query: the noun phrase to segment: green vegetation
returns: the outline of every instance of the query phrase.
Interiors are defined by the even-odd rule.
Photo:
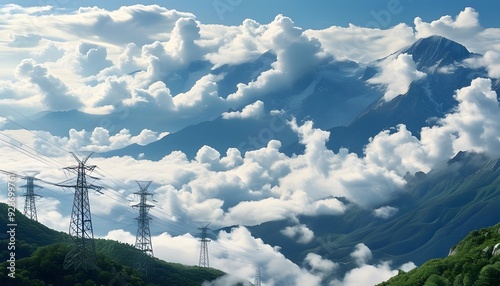
[[[211,281],[225,274],[217,269],[210,269],[165,262],[156,258],[146,257],[131,245],[110,240],[100,239],[95,240],[97,254],[96,269],[87,273],[83,270],[63,269],[63,263],[66,255],[69,251],[69,244],[71,240],[68,234],[55,231],[27,218],[20,213],[16,211],[16,231],[15,252],[16,263],[15,280],[8,277],[8,265],[6,261],[9,256],[7,229],[7,205],[0,203],[0,251],[2,259],[0,265],[0,285],[126,285],[200,285],[205,281]],[[145,259],[148,266],[147,275],[135,269],[136,262]]]
[[[421,285],[458,286],[481,285],[481,286],[500,285],[500,223],[492,227],[479,230],[473,231],[462,241],[457,245],[453,247],[449,256],[444,258],[431,260],[425,263],[421,266],[406,273],[401,271],[398,275],[379,285],[383,286],[394,285],[408,285],[417,286]],[[497,249],[494,248],[498,244]]]

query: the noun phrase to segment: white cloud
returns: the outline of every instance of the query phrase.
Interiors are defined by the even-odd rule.
[[[362,243],[358,243],[355,247],[355,249],[350,255],[355,261],[359,266],[365,265],[370,259],[371,261],[372,255],[371,250],[365,245]]]
[[[389,206],[384,206],[374,210],[374,216],[377,217],[384,219],[387,219],[393,216],[398,212],[398,208],[393,207]]]
[[[365,245],[360,243],[356,245],[356,249],[351,253],[351,257],[355,258],[359,267],[349,270],[345,275],[342,280],[334,280],[329,284],[333,286],[350,286],[365,285],[369,286],[378,284],[389,279],[398,274],[398,269],[408,271],[416,267],[413,262],[406,263],[395,269],[390,266],[390,262],[385,261],[377,264],[367,264],[366,262],[372,258],[371,250]]]
[[[425,22],[418,16],[414,21],[417,38],[423,38],[435,35],[439,35],[460,43],[466,46],[472,52],[483,54],[489,51],[500,51],[500,43],[499,28],[485,28],[480,25],[479,20],[479,15],[473,8],[467,7],[454,18],[448,15],[444,16],[439,19],[429,23]]]
[[[310,266],[311,268],[311,272],[322,277],[326,277],[330,275],[338,268],[338,264],[331,261],[327,259],[322,258],[320,255],[313,253],[308,253],[304,259],[304,263]]]
[[[158,140],[167,135],[167,133],[160,133],[145,129],[137,135],[133,137],[127,129],[123,129],[114,135],[110,135],[108,130],[102,127],[96,127],[91,133],[84,130],[78,131],[72,128],[69,132],[68,137],[63,137],[53,136],[49,133],[44,131],[37,131],[33,140],[34,148],[41,153],[55,155],[62,155],[69,151],[82,151],[105,152],[113,150],[120,149],[132,144],[146,145]]]
[[[18,66],[16,72],[19,76],[25,78],[30,81],[37,88],[42,95],[44,106],[50,110],[61,111],[80,108],[82,104],[78,97],[71,93],[66,85],[59,79],[50,74],[47,69],[31,60],[23,60]]]
[[[314,238],[314,232],[307,227],[307,226],[303,224],[299,224],[301,225],[289,226],[281,230],[281,233],[286,236],[293,239],[298,243],[303,244],[307,244],[311,242]]]
[[[374,84],[385,84],[387,87],[384,96],[385,101],[389,101],[401,94],[407,93],[410,84],[414,81],[422,79],[426,76],[426,74],[417,70],[415,63],[410,55],[406,54],[399,54],[396,58],[390,57],[380,63],[381,72],[377,75],[369,80],[368,82]]]
[[[310,37],[314,37],[318,39],[325,50],[340,60],[350,60],[362,63],[368,63],[387,56],[392,53],[410,45],[415,41],[415,36],[412,28],[404,24],[400,24],[384,29],[357,26],[350,24],[349,27],[342,27],[334,26],[321,30],[308,30],[304,33]]]
[[[472,68],[485,67],[488,72],[489,77],[500,79],[500,52],[494,51],[487,51],[482,57],[478,57],[467,59],[465,61],[466,65],[472,67]]]
[[[264,115],[264,103],[259,100],[255,102],[246,106],[241,110],[243,111],[226,112],[222,114],[222,118],[225,119],[238,119],[255,118],[259,118]]]

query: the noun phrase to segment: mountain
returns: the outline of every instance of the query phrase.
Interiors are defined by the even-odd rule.
[[[380,284],[380,286],[401,285],[482,285],[486,286],[495,285],[500,285],[500,224],[491,227],[472,231],[461,241],[456,245],[451,248],[448,256],[444,258],[430,260],[419,267],[410,271],[407,273],[403,272],[387,281]]]
[[[211,120],[188,126],[146,146],[132,145],[120,150],[103,153],[104,157],[143,154],[143,158],[157,160],[173,151],[182,150],[189,158],[193,158],[202,146],[207,145],[224,154],[229,147],[237,148],[242,152],[253,150],[266,146],[271,139],[280,140],[283,146],[287,146],[297,141],[297,136],[285,122],[293,117],[300,121],[307,120],[314,120],[315,126],[325,129],[346,124],[351,121],[371,104],[377,101],[382,95],[379,89],[375,86],[369,84],[362,78],[368,68],[349,61],[332,61],[324,64],[321,69],[305,76],[285,90],[269,95],[262,96],[261,100],[264,104],[264,114],[258,118],[247,118],[225,119],[221,117]],[[224,78],[219,81],[219,93],[222,95],[236,91],[236,86],[240,81],[249,82],[256,79],[257,74],[270,67],[270,62],[276,57],[269,52],[264,54],[254,62],[231,66],[224,66],[214,71],[215,74],[225,74]],[[270,113],[274,110],[279,112]]]
[[[341,262],[339,274],[354,266],[350,254],[357,243],[363,243],[371,249],[375,260],[391,260],[394,265],[401,265],[409,261],[419,265],[430,259],[447,256],[449,249],[468,233],[473,230],[492,225],[500,221],[500,215],[497,210],[500,205],[500,198],[497,193],[500,188],[500,160],[492,160],[478,154],[466,153],[459,153],[454,159],[449,161],[447,168],[429,172],[428,174],[418,173],[414,176],[407,176],[408,183],[401,195],[385,205],[397,208],[397,213],[392,217],[385,219],[375,217],[373,212],[353,206],[342,216],[302,217],[298,219],[315,233],[315,238],[310,244],[297,244],[293,240],[286,238],[278,231],[288,226],[293,226],[297,222],[285,221],[270,222],[249,228],[253,235],[262,238],[266,243],[279,246],[283,254],[296,263],[300,263],[309,252],[316,253],[337,262]]]
[[[202,268],[194,266],[187,266],[175,263],[168,263],[155,258],[147,257],[150,271],[147,276],[134,269],[135,263],[142,254],[133,246],[110,240],[96,239],[95,243],[97,252],[97,270],[87,273],[81,270],[67,269],[63,268],[64,259],[69,250],[71,239],[68,234],[52,230],[37,222],[31,220],[16,211],[15,248],[16,267],[15,272],[16,285],[75,285],[79,283],[87,285],[106,285],[115,283],[122,285],[200,285],[205,281],[210,281],[225,274],[215,269]],[[0,274],[0,285],[12,285],[12,279],[7,275],[9,271],[8,267],[9,261],[5,262],[10,255],[8,229],[7,205],[0,202],[0,243],[2,260]]]
[[[259,118],[234,119],[228,120],[221,117],[191,125],[172,133],[158,141],[145,146],[133,145],[124,149],[101,154],[104,156],[144,154],[144,158],[157,160],[176,150],[183,150],[191,159],[204,144],[210,146],[223,154],[229,147],[236,147],[242,152],[259,148],[265,146],[269,140],[276,139],[282,141],[282,151],[289,155],[301,153],[303,146],[298,143],[298,139],[286,124],[278,131],[270,129],[277,117],[268,114],[273,110],[281,110],[281,121],[294,117],[299,121],[312,120],[317,128],[330,131],[330,139],[327,144],[328,148],[335,151],[343,147],[361,155],[369,139],[381,131],[403,124],[417,137],[422,127],[434,124],[437,118],[441,118],[455,107],[457,103],[454,96],[456,90],[469,85],[474,78],[488,75],[483,68],[472,69],[460,64],[466,59],[476,56],[463,46],[439,35],[417,40],[413,45],[399,51],[393,55],[408,54],[412,56],[418,70],[426,73],[426,77],[411,84],[406,92],[387,102],[383,100],[383,86],[368,82],[379,72],[375,66],[365,66],[349,61],[327,61],[319,69],[308,73],[288,87],[272,94],[262,95],[260,99],[264,104],[264,115]],[[254,61],[237,65],[225,65],[210,72],[224,77],[218,81],[219,95],[225,97],[236,90],[237,83],[246,83],[256,80],[260,73],[271,68],[271,64],[277,57],[268,51]],[[499,88],[498,82],[494,87]]]
[[[369,138],[374,136],[381,131],[404,123],[414,135],[418,136],[422,127],[430,125],[433,119],[442,117],[456,106],[454,95],[456,90],[469,85],[474,78],[488,75],[484,69],[471,69],[460,64],[464,60],[475,56],[463,46],[440,36],[433,36],[419,40],[409,47],[398,52],[397,54],[409,53],[415,62],[418,70],[427,73],[425,78],[412,83],[406,93],[398,96],[390,101],[386,102],[382,99],[372,105],[346,126],[341,126],[330,129],[330,139],[328,143],[328,148],[335,151],[342,147],[347,148],[351,151],[362,155],[363,148],[368,142]],[[452,73],[439,69],[445,67],[453,69]]]

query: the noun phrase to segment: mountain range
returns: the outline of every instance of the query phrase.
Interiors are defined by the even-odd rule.
[[[97,127],[104,127],[113,133],[127,127],[134,135],[144,129],[170,133],[160,139],[146,145],[132,144],[124,148],[100,153],[102,157],[124,156],[157,161],[177,150],[181,151],[190,159],[195,158],[199,149],[206,145],[223,154],[230,148],[238,148],[241,153],[262,148],[274,139],[281,141],[280,151],[291,157],[304,153],[306,148],[289,122],[293,117],[297,122],[313,121],[315,127],[329,132],[328,149],[336,153],[345,148],[361,157],[371,139],[384,130],[391,132],[402,123],[410,133],[419,138],[422,128],[435,126],[439,120],[457,108],[456,90],[469,86],[478,77],[488,78],[487,69],[470,67],[464,63],[479,56],[470,52],[462,45],[440,36],[433,36],[419,40],[410,46],[369,64],[331,59],[322,63],[318,69],[307,72],[283,89],[262,95],[253,102],[244,102],[213,118],[180,118],[173,122],[154,113],[141,112],[140,108],[119,111],[108,115],[89,114],[76,110],[40,113],[15,125],[7,122],[6,128],[14,129],[23,128],[49,131],[52,135],[67,136],[69,129],[90,131]],[[334,198],[349,207],[342,216],[329,214],[314,216],[302,215],[296,218],[314,233],[315,239],[303,245],[286,237],[279,230],[295,225],[296,221],[285,219],[270,221],[248,227],[252,235],[277,248],[288,258],[299,266],[310,252],[339,263],[339,268],[324,281],[343,275],[356,265],[350,252],[360,241],[372,250],[373,260],[389,261],[396,266],[412,260],[418,267],[430,259],[446,256],[452,246],[472,230],[493,225],[500,221],[498,191],[500,187],[500,161],[476,152],[459,152],[442,167],[428,172],[406,173],[403,190],[382,205],[391,207],[398,214],[384,218],[374,216],[373,211],[354,204],[345,197]],[[198,61],[162,79],[173,93],[182,93],[203,75],[210,74],[218,78],[217,86],[219,97],[226,98],[235,92],[239,83],[253,83],[262,72],[272,69],[277,56],[271,50],[250,62],[213,68],[208,61]],[[387,99],[387,84],[379,81],[387,61],[402,59],[410,55],[415,67],[414,77],[406,90]],[[250,104],[258,111],[251,117],[240,116]],[[500,94],[500,79],[490,79],[498,98]]]

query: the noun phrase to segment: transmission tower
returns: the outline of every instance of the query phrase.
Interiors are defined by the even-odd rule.
[[[39,221],[37,219],[37,215],[35,201],[37,197],[42,197],[34,192],[35,188],[41,188],[39,189],[43,188],[39,186],[34,184],[35,177],[36,173],[33,173],[35,174],[25,176],[26,181],[26,185],[20,187],[22,187],[26,189],[26,193],[27,194],[21,195],[25,197],[24,214],[26,216],[31,219],[35,221]]]
[[[148,256],[153,257],[153,251],[150,231],[149,222],[152,218],[148,214],[149,210],[155,205],[147,204],[147,196],[153,196],[153,193],[146,191],[152,182],[150,181],[136,181],[141,191],[133,193],[139,196],[139,203],[131,206],[139,209],[139,215],[136,219],[138,223],[138,227],[137,232],[135,246],[138,249],[144,254]],[[140,263],[138,263],[137,268],[147,273],[146,257],[143,256]]]
[[[18,175],[18,174],[2,170],[0,172],[11,176],[26,180],[26,185],[20,187],[25,188],[26,192],[23,196],[25,197],[24,211],[23,214],[27,217],[33,220],[37,221],[37,215],[36,206],[35,202],[37,198],[42,197],[34,192],[36,188],[42,189],[43,188],[33,183],[38,179],[34,177],[39,173],[35,171],[26,172],[26,176]]]
[[[96,167],[95,165],[86,165],[87,161],[93,153],[92,153],[81,161],[75,154],[71,153],[78,163],[78,165],[64,168],[77,174],[77,180],[75,185],[67,185],[55,184],[61,187],[75,188],[75,192],[72,212],[69,230],[69,233],[72,238],[72,248],[65,258],[64,265],[65,270],[71,267],[77,268],[81,268],[85,270],[91,270],[95,268],[96,257],[94,240],[88,191],[90,189],[100,192],[101,187],[87,183],[87,173],[91,173]]]
[[[210,241],[208,238],[207,229],[208,231],[208,227],[209,223],[199,228],[200,232],[200,238],[201,246],[200,251],[199,266],[209,268],[208,244]]]
[[[254,286],[261,286],[261,270],[260,265],[256,264],[256,271],[254,281]]]

